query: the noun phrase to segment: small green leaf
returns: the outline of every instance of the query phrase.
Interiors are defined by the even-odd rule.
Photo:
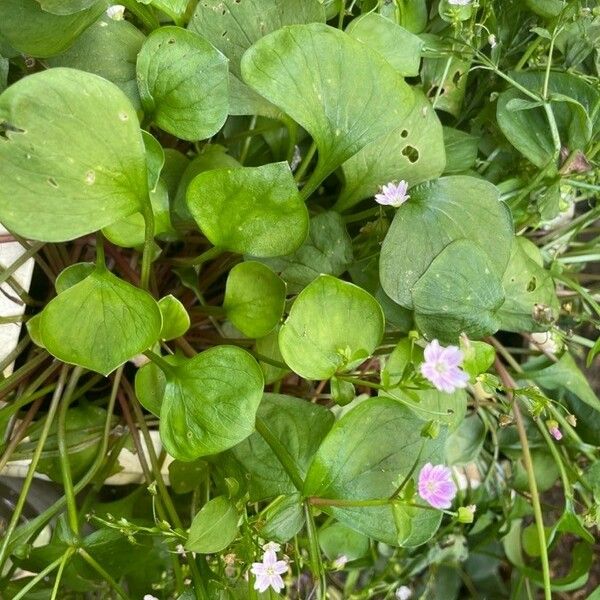
[[[207,238],[217,247],[234,252],[260,257],[279,256],[293,252],[305,241],[308,228],[308,212],[299,195],[288,164],[283,161],[258,167],[247,167],[235,169],[217,169],[198,174],[189,185],[187,193],[187,204],[192,215]]]
[[[276,329],[266,336],[256,340],[255,348],[257,353],[274,361],[284,364],[284,362],[279,349],[278,330]],[[265,379],[265,383],[269,384],[282,379],[286,374],[290,372],[290,369],[286,367],[281,367],[258,360],[264,373]]]
[[[9,87],[0,97],[0,119],[6,132],[6,139],[0,139],[0,218],[5,226],[28,238],[56,242],[70,240],[95,231],[135,212],[148,194],[145,152],[136,114],[128,99],[115,85],[95,75],[65,68],[55,68],[28,76]]]
[[[463,360],[462,369],[466,372],[473,378],[487,371],[494,362],[496,354],[493,346],[481,341],[465,340],[461,336],[460,345],[463,355]]]
[[[227,116],[228,102],[228,82],[227,59],[207,41],[195,33],[173,26],[166,26],[156,30],[146,39],[138,56],[137,67],[137,80],[143,108],[160,128],[182,139],[193,141],[205,139],[215,134],[223,125]]]
[[[215,454],[238,444],[253,432],[256,412],[263,394],[263,376],[260,367],[249,353],[235,346],[216,346],[190,359],[178,363],[166,375],[167,380],[160,412],[160,435],[167,451],[178,460],[191,461],[205,455]]]
[[[183,336],[190,327],[190,318],[188,312],[180,301],[170,294],[159,300],[158,305],[160,309],[162,317],[162,328],[160,334],[160,338],[166,340],[171,340]]]
[[[319,161],[312,179],[317,183],[365,146],[386,134],[408,115],[414,103],[414,95],[402,78],[378,53],[339,30],[319,23],[306,25],[292,25],[270,34],[259,40],[245,54],[242,61],[242,72],[244,80],[259,93],[281,109],[310,133],[318,148]]]
[[[374,298],[361,288],[328,275],[322,275],[309,284],[297,297],[279,334],[280,349],[285,361],[296,373],[308,379],[326,379],[338,372],[349,369],[359,364],[371,355],[381,340],[384,328],[384,319],[382,309]]]
[[[410,199],[398,209],[381,248],[380,267],[381,284],[387,295],[400,305],[409,308],[413,307],[413,290],[417,282],[444,248],[454,240],[465,239],[478,244],[487,257],[496,277],[501,278],[507,266],[513,235],[511,215],[506,206],[498,200],[499,193],[496,187],[486,181],[466,176],[451,176],[422,184],[410,190]]]
[[[260,535],[265,539],[281,543],[285,543],[299,533],[303,526],[305,521],[303,505],[300,494],[296,493],[288,496],[281,496],[275,499],[264,511],[261,515],[259,530]]]
[[[241,263],[232,268],[228,275],[223,305],[228,319],[245,335],[252,338],[257,338],[265,336],[273,330],[279,322],[283,314],[286,294],[286,286],[283,280],[279,277],[268,267],[258,262],[251,261]]]
[[[332,561],[341,556],[343,556],[350,561],[360,558],[366,555],[369,549],[369,539],[365,536],[351,529],[340,523],[334,523],[319,531],[318,538],[320,547],[327,558]]]
[[[96,269],[94,263],[84,262],[82,263],[76,263],[69,266],[59,273],[55,281],[55,287],[57,294],[60,294],[69,288],[75,285],[84,279]]]
[[[219,496],[206,503],[194,518],[191,525],[188,539],[185,545],[187,550],[204,554],[209,554],[219,552],[223,550],[232,543],[237,535],[239,515],[233,503],[224,496]]]
[[[146,292],[123,281],[104,269],[97,269],[83,280],[67,289],[51,301],[43,310],[40,325],[42,341],[49,352],[64,362],[81,366],[106,376],[127,360],[147,349],[157,341],[161,327],[161,315],[156,301]]]
[[[155,191],[160,177],[161,171],[165,162],[165,154],[161,145],[155,137],[146,131],[142,129],[142,136],[145,148],[148,178],[148,184],[150,191]]]

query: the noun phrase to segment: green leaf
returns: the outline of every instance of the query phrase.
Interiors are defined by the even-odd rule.
[[[69,49],[59,55],[49,59],[47,64],[52,67],[66,67],[84,71],[98,75],[110,81],[119,87],[130,100],[136,109],[140,109],[140,102],[136,79],[136,71],[135,67],[137,56],[146,37],[136,27],[126,20],[115,20],[105,16],[95,22],[80,35]]]
[[[299,195],[288,164],[283,161],[258,167],[247,167],[235,169],[217,169],[198,174],[189,185],[187,193],[188,208],[204,234],[217,247],[234,252],[260,257],[277,256],[292,253],[305,241],[308,228],[308,212]]]
[[[543,17],[549,19],[558,16],[565,6],[565,2],[562,0],[525,0],[525,3],[530,10]]]
[[[162,326],[160,334],[160,338],[166,340],[171,340],[183,336],[190,327],[190,318],[188,312],[180,301],[170,294],[159,300],[158,304],[162,317]]]
[[[187,550],[204,554],[220,552],[232,543],[237,535],[239,515],[233,503],[224,496],[219,496],[206,503],[194,518],[191,525],[188,539],[185,545]]]
[[[406,477],[416,463],[417,471],[427,462],[440,463],[445,439],[443,434],[434,440],[422,438],[420,434],[424,422],[396,400],[380,397],[366,399],[348,412],[336,423],[319,448],[307,473],[304,489],[304,495],[333,499],[364,500],[389,498],[400,481]],[[391,505],[370,507],[321,507],[327,512],[352,529],[377,540],[395,546],[412,543],[413,533],[405,530],[402,539],[398,538]],[[414,508],[408,515],[411,522],[419,523],[420,533],[418,543],[422,543],[434,534],[441,521],[442,512]],[[383,439],[386,443],[373,443]]]
[[[165,163],[165,153],[160,143],[155,137],[146,131],[142,129],[142,136],[145,148],[148,178],[148,184],[150,191],[155,191],[159,181],[162,169]]]
[[[136,395],[142,406],[147,410],[156,416],[160,416],[161,405],[163,400],[166,384],[166,377],[162,370],[153,362],[149,362],[138,369],[135,378],[135,389]],[[169,355],[162,357],[166,362],[174,365],[180,363],[184,359],[179,355]]]
[[[405,180],[412,186],[437,177],[443,172],[446,161],[442,128],[438,118],[430,103],[421,91],[414,90],[415,104],[409,115],[398,121],[388,134],[369,144],[343,164],[344,186],[335,208],[343,211],[353,206],[363,199],[374,195],[379,187],[392,181]]]
[[[476,413],[470,415],[462,421],[457,429],[448,435],[445,452],[446,460],[449,465],[464,465],[476,460],[483,446],[486,435],[486,428],[482,421]]]
[[[245,82],[286,113],[310,133],[318,148],[319,162],[311,180],[317,183],[365,146],[386,134],[408,115],[414,104],[414,95],[391,65],[377,53],[341,31],[319,23],[286,27],[261,39],[246,52],[242,61],[242,72]]]
[[[297,297],[279,334],[280,349],[286,363],[297,373],[306,379],[327,379],[336,373],[358,365],[371,355],[381,340],[384,328],[384,319],[382,309],[374,298],[361,288],[328,275],[321,275],[305,288]]]
[[[375,12],[370,12],[362,16],[352,20],[346,29],[346,33],[380,53],[401,76],[417,76],[419,72],[423,42],[420,38],[388,19]]]
[[[303,244],[293,254],[261,260],[275,271],[278,272],[287,284],[289,293],[298,293],[321,274],[339,276],[351,265],[353,258],[352,242],[342,218],[337,212],[327,211],[313,216],[310,220],[308,236]]]
[[[555,320],[559,316],[560,304],[555,292],[555,285],[550,272],[543,268],[543,260],[539,249],[531,242],[524,237],[519,236],[514,239],[508,265],[502,281],[505,293],[506,299],[498,313],[502,329],[515,332],[526,331],[530,332],[539,331],[544,331],[548,329],[548,322],[541,322],[535,318],[541,312],[548,312],[539,310],[542,306],[549,309]]]
[[[443,173],[448,174],[464,172],[474,167],[477,158],[479,138],[451,127],[443,127],[443,134],[445,151],[447,162]]]
[[[452,176],[421,184],[410,190],[410,199],[398,209],[381,248],[380,267],[381,284],[387,295],[400,305],[409,308],[413,307],[412,295],[414,286],[444,248],[455,240],[466,239],[479,245],[486,254],[495,275],[501,278],[508,262],[513,234],[511,216],[506,206],[498,200],[498,189],[486,181],[466,176]]]
[[[262,0],[258,1],[220,0],[204,0],[198,4],[187,28],[203,36],[224,54],[229,59],[231,71],[236,77],[240,77],[240,62],[245,51],[262,37],[287,25],[326,21],[322,3],[317,0],[296,0],[292,3],[287,0]]]
[[[215,134],[224,124],[228,109],[228,70],[226,58],[207,41],[195,33],[173,26],[166,26],[156,30],[146,39],[138,56],[137,67],[137,79],[143,109],[160,128],[182,139],[193,141],[207,138]]]
[[[36,0],[44,11],[58,15],[68,15],[86,10],[92,6],[92,5],[97,3],[97,0]]]
[[[286,286],[283,280],[279,277],[268,267],[256,261],[250,261],[241,263],[232,268],[228,275],[223,305],[227,317],[239,331],[250,338],[257,338],[265,336],[275,328],[283,315],[286,293]]]
[[[475,340],[496,332],[501,325],[496,313],[505,300],[500,278],[494,270],[494,266],[488,256],[478,244],[461,238],[446,246],[412,288],[412,296],[415,313],[415,321],[420,330],[430,339],[437,338],[446,342],[456,342],[462,332]]]
[[[161,326],[161,315],[156,301],[146,292],[127,283],[104,269],[96,269],[83,280],[67,289],[49,303],[41,314],[40,331],[43,343],[49,352],[64,362],[81,366],[106,376],[129,359],[150,347],[159,337]]]
[[[0,219],[6,227],[28,238],[56,242],[70,240],[93,232],[138,210],[148,193],[144,147],[136,114],[126,96],[113,84],[95,75],[64,68],[56,68],[28,76],[9,87],[0,97],[0,122],[4,122],[5,138],[0,138],[0,177],[3,183],[0,192]]]
[[[327,558],[332,561],[341,556],[343,556],[350,561],[360,558],[366,555],[369,549],[369,539],[365,536],[351,529],[340,523],[334,523],[319,531],[318,538],[321,549]]]
[[[278,394],[265,394],[257,415],[265,422],[273,436],[277,438],[288,452],[298,467],[300,473],[303,477],[311,461],[321,442],[331,428],[334,420],[333,415],[329,410],[319,405],[300,399]],[[237,460],[249,474],[249,491],[251,501],[257,501],[283,494],[290,494],[297,491],[285,470],[268,445],[258,433],[253,433],[250,437],[231,450]]]
[[[214,347],[176,365],[166,375],[167,382],[160,412],[160,433],[162,442],[169,453],[178,460],[191,461],[205,455],[215,454],[238,444],[253,432],[255,415],[263,393],[263,376],[260,367],[249,353],[237,347],[223,345]]]
[[[257,353],[280,363],[284,364],[279,348],[278,333],[278,328],[266,336],[256,340],[255,348]],[[263,371],[265,378],[265,383],[269,384],[282,379],[286,374],[290,372],[290,368],[283,368],[264,362],[259,359],[259,363]]]
[[[207,462],[201,459],[191,462],[184,462],[176,460],[172,461],[169,465],[169,482],[173,490],[177,494],[185,494],[193,491],[208,477],[209,471]]]
[[[303,526],[305,521],[302,501],[299,494],[296,493],[288,496],[281,496],[277,498],[261,513],[261,517],[258,525],[260,534],[262,538],[281,543],[285,543],[299,533]]]
[[[493,346],[481,341],[465,340],[461,338],[460,343],[460,347],[463,354],[463,360],[462,369],[474,378],[488,370],[494,362],[496,354]]]
[[[60,294],[69,288],[75,285],[84,279],[95,270],[95,264],[87,262],[83,262],[81,263],[76,263],[69,266],[59,273],[55,281],[55,287],[57,294]]]
[[[86,10],[68,15],[55,15],[43,10],[38,2],[34,0],[1,0],[0,5],[0,34],[7,40],[9,44],[21,53],[38,58],[44,58],[57,55],[69,48],[83,31],[98,19],[106,7],[105,2],[101,1],[95,3]]]

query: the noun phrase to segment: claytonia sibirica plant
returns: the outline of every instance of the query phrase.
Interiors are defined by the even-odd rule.
[[[0,504],[0,599],[320,600],[595,598],[600,574],[595,537],[600,523],[600,401],[596,395],[600,316],[598,219],[600,215],[600,10],[593,0],[122,0],[1,0],[0,13],[0,496],[13,500]]]

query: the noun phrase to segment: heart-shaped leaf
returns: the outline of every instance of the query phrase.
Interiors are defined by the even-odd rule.
[[[373,297],[361,288],[328,275],[322,275],[309,284],[297,297],[279,334],[280,349],[286,363],[298,374],[309,379],[326,379],[338,372],[351,368],[364,361],[375,349],[381,340],[384,328],[384,319],[381,307]]]
[[[442,459],[445,435],[440,435],[435,440],[421,437],[420,432],[424,424],[415,414],[395,400],[380,397],[366,399],[347,413],[334,425],[315,455],[307,474],[304,489],[304,495],[331,499],[366,500],[389,498],[397,485],[409,474],[418,456],[417,470],[427,462],[440,463]],[[399,540],[391,505],[346,508],[330,506],[322,508],[352,529],[390,545],[416,545],[423,543],[435,533],[441,521],[442,512],[413,508],[405,509],[412,512],[409,521],[417,520],[420,528],[419,539],[413,538],[412,531],[405,531]],[[383,439],[386,443],[375,443]]]
[[[81,281],[65,290],[50,302],[41,313],[40,332],[44,345],[49,352],[64,362],[81,366],[106,376],[127,360],[147,349],[158,340],[161,328],[161,315],[157,302],[146,292],[120,279],[105,269],[97,269]]]
[[[417,281],[425,272],[439,253],[454,240],[467,239],[478,244],[487,255],[493,272],[501,279],[508,262],[513,235],[511,215],[504,203],[500,202],[498,189],[487,181],[465,176],[452,176],[421,184],[410,190],[410,199],[398,209],[382,246],[380,261],[380,276],[382,286],[387,295],[399,304],[408,308],[413,308],[412,291]]]
[[[296,464],[303,477],[315,452],[333,424],[333,414],[326,408],[300,399],[278,394],[265,394],[258,411],[258,415],[269,429],[271,434],[283,445]],[[249,473],[249,490],[251,501],[257,501],[283,494],[290,494],[297,491],[283,467],[261,435],[255,433],[231,450],[235,457]]]
[[[252,338],[264,337],[274,329],[282,317],[285,303],[286,289],[285,282],[267,266],[255,261],[241,263],[232,268],[228,275],[223,305],[228,319],[245,335]]]
[[[208,138],[217,132],[225,122],[228,109],[228,74],[227,59],[207,41],[193,32],[175,26],[166,26],[156,30],[146,39],[138,56],[137,65],[137,79],[143,109],[160,128],[182,139],[193,141]]]
[[[472,339],[478,339],[496,332],[500,326],[497,312],[505,300],[500,277],[496,274],[489,258],[476,243],[463,239],[452,242],[435,258],[427,270],[415,284],[412,293],[416,324],[423,333],[431,339],[436,338],[446,342],[456,342],[462,332]]]
[[[187,202],[190,212],[207,238],[217,247],[234,252],[260,257],[278,256],[288,254],[296,250],[305,240],[308,228],[308,212],[299,195],[288,164],[280,162],[253,168],[217,169],[201,173],[194,178],[188,187]]]
[[[407,117],[401,120],[396,127],[383,137],[369,144],[343,164],[344,186],[335,208],[341,211],[348,209],[363,199],[374,195],[379,187],[392,181],[406,180],[410,186],[438,177],[443,172],[446,161],[442,128],[438,118],[430,103],[421,91],[414,89],[415,101],[414,107]]]
[[[388,62],[376,52],[339,30],[319,23],[296,25],[283,28],[262,38],[247,51],[242,60],[242,74],[245,82],[286,113],[312,135],[319,152],[319,161],[312,180],[318,183],[341,164],[368,144],[397,128],[402,119],[408,115],[414,103],[413,92]]]
[[[183,461],[191,461],[205,455],[215,454],[238,444],[253,432],[256,413],[263,391],[263,376],[261,368],[250,354],[240,348],[232,346],[217,346],[176,365],[166,375],[167,382],[160,412],[160,435],[166,449],[173,457]]]
[[[55,68],[29,76],[17,82],[0,95],[0,122],[5,133],[0,139],[0,219],[5,226],[28,238],[54,242],[70,240],[95,231],[138,210],[148,195],[145,153],[136,113],[123,92],[113,84],[95,75],[66,68]]]

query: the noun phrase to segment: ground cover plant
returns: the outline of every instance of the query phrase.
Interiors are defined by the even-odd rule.
[[[0,597],[8,599],[313,599],[600,598],[596,538],[600,517],[600,407],[592,371],[598,353],[599,295],[600,8],[591,0],[131,0],[111,7],[103,0],[2,0],[0,15],[0,221],[9,232],[0,242],[19,241],[25,254],[0,269],[2,291],[26,307],[24,315],[1,315],[0,324],[24,323],[21,338],[0,364],[0,472],[27,458],[25,477],[4,501],[0,546]],[[139,482],[110,486],[127,450],[136,454]],[[37,265],[30,291],[16,283],[14,272],[31,257]]]

